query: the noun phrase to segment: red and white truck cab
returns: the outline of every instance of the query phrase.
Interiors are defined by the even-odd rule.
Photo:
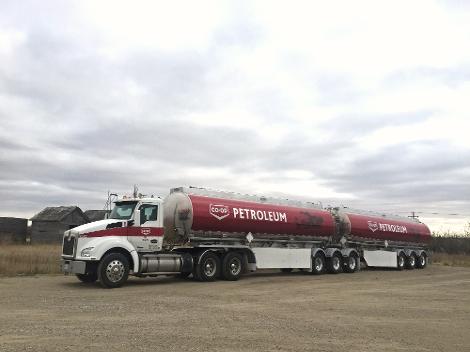
[[[63,242],[62,268],[64,272],[77,274],[78,278],[85,282],[95,281],[99,276],[97,272],[99,261],[109,253],[120,253],[127,258],[128,264],[133,264],[128,270],[137,273],[139,269],[139,253],[148,253],[161,251],[163,243],[163,210],[161,198],[127,198],[115,202],[115,205],[107,219],[97,221],[79,226],[65,232]],[[117,273],[114,278],[125,274],[124,264],[116,260],[107,270]]]

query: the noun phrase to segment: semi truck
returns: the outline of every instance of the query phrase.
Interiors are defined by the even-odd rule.
[[[238,280],[243,274],[261,269],[276,269],[286,272],[300,270],[316,275],[327,273],[354,273],[362,267],[394,268],[398,270],[426,268],[429,256],[427,245],[431,237],[428,227],[417,219],[350,209],[345,207],[323,207],[320,203],[296,201],[223,192],[194,187],[179,187],[171,189],[166,199],[150,197],[123,198],[116,201],[113,209],[107,218],[70,229],[64,233],[61,267],[65,274],[75,274],[80,281],[90,283],[98,280],[104,288],[122,287],[130,275],[141,277],[172,275],[184,278],[191,276],[198,281]]]

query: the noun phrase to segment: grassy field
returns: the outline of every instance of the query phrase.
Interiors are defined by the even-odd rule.
[[[432,256],[432,261],[434,264],[438,264],[447,266],[451,266],[470,267],[470,255],[460,254],[435,253]]]
[[[39,274],[59,274],[60,270],[59,265],[60,261],[61,249],[61,245],[20,245],[2,244],[0,247],[0,276],[32,275]],[[434,253],[432,256],[432,262],[439,265],[452,266],[470,267],[470,255],[458,254]]]
[[[60,267],[59,269],[61,250],[61,245],[25,245],[3,244],[0,247],[0,276],[30,275],[41,274],[53,274],[60,273]]]

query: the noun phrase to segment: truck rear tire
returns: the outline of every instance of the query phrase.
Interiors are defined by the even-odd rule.
[[[243,272],[243,257],[239,253],[235,252],[229,252],[223,257],[222,268],[222,278],[231,281],[235,281],[239,279]]]
[[[86,283],[95,283],[98,278],[98,276],[96,272],[95,273],[77,274],[76,275],[76,276],[81,282]]]
[[[204,253],[201,257],[198,257],[197,263],[195,266],[194,275],[195,279],[199,281],[215,281],[219,275],[220,271],[221,264],[220,259],[214,252],[209,251]]]
[[[324,273],[326,265],[326,261],[325,257],[323,253],[317,253],[313,256],[312,261],[312,269],[311,273],[315,275],[320,275]]]
[[[421,269],[425,268],[427,264],[427,257],[425,253],[421,253],[421,254],[418,258],[416,264],[416,268]]]
[[[341,272],[343,264],[342,257],[339,253],[335,253],[332,257],[329,258],[328,263],[328,269],[329,273],[333,274],[337,274]]]
[[[344,267],[344,271],[347,273],[353,273],[357,271],[358,269],[358,255],[355,253],[350,253],[346,260]]]
[[[102,286],[106,288],[114,288],[122,286],[127,280],[129,272],[129,262],[125,255],[118,253],[109,253],[101,260],[98,266],[98,278]]]
[[[415,269],[416,265],[416,258],[415,254],[412,253],[407,259],[406,262],[406,268],[410,270]]]
[[[400,253],[397,257],[397,269],[400,271],[404,270],[406,265],[406,256],[402,253]]]

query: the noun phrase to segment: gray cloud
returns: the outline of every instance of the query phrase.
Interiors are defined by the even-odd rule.
[[[127,51],[115,57],[104,54],[107,44],[73,10],[48,2],[49,13],[33,3],[20,6],[8,1],[0,18],[0,28],[24,32],[24,38],[14,49],[6,64],[0,67],[0,119],[3,128],[0,132],[0,213],[6,215],[13,212],[30,216],[47,205],[78,204],[85,208],[101,208],[106,191],[129,192],[133,184],[139,184],[143,192],[164,195],[170,187],[191,184],[252,193],[252,189],[244,189],[236,180],[244,177],[268,184],[296,182],[287,170],[302,170],[311,175],[310,183],[326,187],[337,193],[352,194],[357,198],[350,203],[367,206],[390,204],[396,207],[403,203],[422,209],[442,208],[446,211],[470,212],[470,150],[449,141],[423,138],[365,152],[361,147],[361,138],[383,128],[421,123],[442,113],[425,107],[402,113],[365,113],[360,108],[371,93],[363,88],[347,72],[319,71],[305,59],[299,59],[298,68],[289,59],[301,55],[287,51],[271,59],[281,63],[278,71],[303,88],[311,106],[331,108],[353,104],[325,122],[304,124],[293,118],[297,107],[289,95],[289,87],[274,84],[268,79],[253,82],[241,62],[231,58],[239,52],[248,57],[265,45],[265,30],[246,9],[239,8],[225,25],[215,29],[204,48],[182,48],[176,49],[140,48]],[[399,88],[403,82],[431,78],[453,87],[461,85],[469,80],[469,65],[446,69],[420,68],[397,70],[382,81],[383,86]],[[209,115],[224,121],[225,106],[244,108],[257,119],[258,124],[233,121],[228,125],[218,124],[210,125],[187,117],[191,114]],[[282,136],[270,143],[264,126],[282,126]],[[288,196],[288,192],[272,186],[272,194]],[[39,15],[29,19],[22,16],[25,8]],[[341,203],[342,199],[320,199],[324,202]],[[304,198],[315,200],[319,198],[314,194]]]

